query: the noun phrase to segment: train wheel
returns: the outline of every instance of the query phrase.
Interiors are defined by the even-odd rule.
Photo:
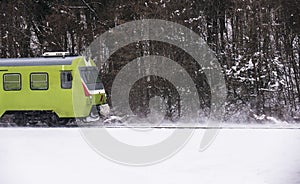
[[[48,118],[47,125],[50,127],[55,127],[59,125],[58,119],[59,119],[57,115],[55,114],[50,114]]]
[[[36,121],[32,122],[29,122],[30,126],[35,126],[39,123]]]
[[[27,124],[27,119],[24,113],[20,112],[15,114],[13,119],[14,123],[18,125],[19,126],[26,126]]]
[[[61,118],[61,119],[55,114],[51,114],[50,116],[49,114],[49,119],[47,123],[49,127],[56,127],[68,125],[66,124],[69,123],[70,119],[68,118]]]
[[[64,126],[68,124],[70,120],[69,118],[62,118],[61,120],[60,118],[58,122],[60,126]]]

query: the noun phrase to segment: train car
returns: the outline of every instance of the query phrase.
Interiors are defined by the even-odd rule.
[[[50,126],[64,125],[72,120],[78,118],[80,119],[95,118],[108,113],[109,108],[106,102],[106,94],[97,68],[94,62],[90,59],[80,56],[67,56],[69,54],[62,52],[56,53],[46,53],[41,58],[18,58],[0,59],[0,118],[6,115],[12,116],[13,120],[17,125],[22,126],[29,124],[34,125],[40,122],[45,122]]]

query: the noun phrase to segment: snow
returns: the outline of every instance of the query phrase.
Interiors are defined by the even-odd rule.
[[[293,184],[300,183],[300,133],[299,129],[224,129],[220,131],[216,139],[210,147],[202,153],[198,151],[202,135],[207,130],[201,129],[195,130],[193,137],[182,150],[166,161],[154,165],[143,167],[136,167],[121,165],[110,161],[99,155],[91,149],[81,136],[80,130],[76,128],[0,128],[0,184],[57,184],[64,183],[76,184],[87,183],[91,184],[106,183],[128,183],[132,184],[147,183],[155,183],[174,184],[179,183],[240,184]],[[138,136],[131,128],[108,128],[109,132],[123,141],[132,144],[141,144],[145,142],[149,143],[159,141],[174,131],[174,129],[157,129],[146,132],[143,139],[140,131]]]

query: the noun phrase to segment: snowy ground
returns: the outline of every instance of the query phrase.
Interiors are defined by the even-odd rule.
[[[201,138],[205,130],[197,129],[191,139],[185,147],[173,157],[161,163],[145,167],[135,167],[120,165],[104,158],[91,149],[81,136],[79,128],[0,128],[0,184],[81,184],[85,183],[94,184],[104,183],[129,184],[153,183],[174,184],[178,183],[217,184],[300,184],[300,130],[294,129],[222,129],[213,144],[204,152],[198,151]],[[145,135],[145,138],[137,138],[131,129],[125,128],[111,128],[107,130],[119,139],[134,144],[140,144],[145,142],[158,141],[171,133],[174,129],[155,129],[150,137],[154,140],[149,140],[149,135]]]

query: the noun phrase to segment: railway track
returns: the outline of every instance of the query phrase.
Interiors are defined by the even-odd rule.
[[[108,120],[100,120],[93,122],[78,122],[80,121],[70,123],[60,126],[50,127],[45,123],[40,122],[34,125],[27,124],[23,126],[18,126],[17,124],[10,122],[6,122],[0,121],[0,128],[128,128],[140,130],[145,129],[218,129],[222,130],[222,129],[226,130],[231,129],[262,129],[260,130],[269,129],[274,129],[272,130],[280,129],[293,130],[300,129],[300,123],[294,123],[282,125],[266,124],[246,124],[242,125],[238,124],[224,124],[220,126],[207,126],[204,124],[200,124],[196,126],[180,124],[167,124],[169,123],[157,125],[149,124],[139,124],[137,123],[133,124],[129,124],[126,122],[119,122]]]

